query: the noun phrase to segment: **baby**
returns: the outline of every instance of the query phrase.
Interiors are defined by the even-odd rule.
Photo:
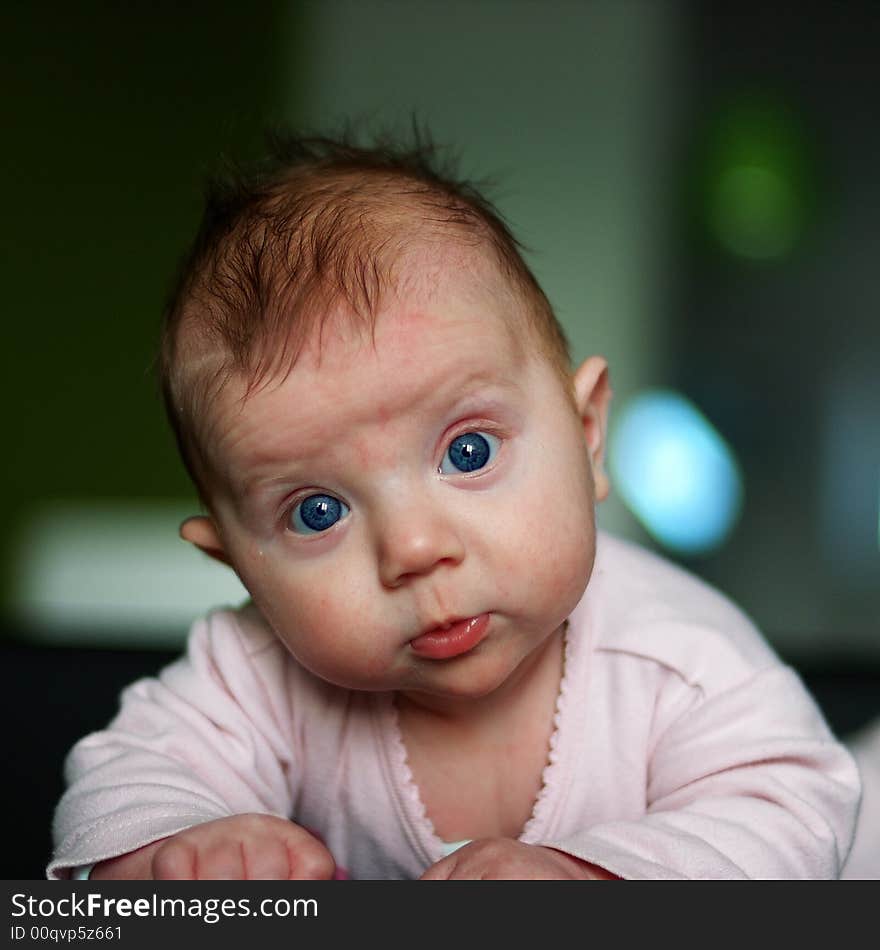
[[[120,712],[107,729],[80,740],[67,759],[68,789],[57,810],[49,877],[140,878],[648,879],[837,877],[850,846],[859,794],[858,773],[794,673],[782,665],[740,610],[695,578],[640,548],[595,531],[594,508],[610,491],[603,461],[610,388],[605,360],[593,356],[572,373],[563,332],[505,225],[477,191],[430,166],[431,149],[362,148],[322,139],[287,141],[271,165],[215,192],[171,300],[164,329],[161,370],[170,419],[206,512],[183,523],[182,537],[235,570],[252,597],[245,607],[215,611],[194,625],[185,658],[123,692]]]

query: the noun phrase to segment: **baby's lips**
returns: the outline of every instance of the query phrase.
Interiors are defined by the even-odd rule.
[[[429,659],[441,660],[450,659],[469,652],[480,643],[487,633],[489,621],[489,613],[484,613],[474,617],[454,622],[449,626],[435,628],[410,640],[410,645],[416,653]]]

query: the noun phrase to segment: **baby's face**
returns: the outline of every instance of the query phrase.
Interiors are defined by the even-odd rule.
[[[320,347],[305,350],[290,375],[238,403],[242,390],[228,390],[218,399],[211,446],[213,528],[218,543],[276,633],[303,666],[329,682],[355,689],[404,691],[460,699],[483,696],[496,689],[558,630],[585,590],[594,559],[595,449],[578,413],[558,374],[544,357],[527,355],[504,316],[505,300],[472,283],[465,293],[449,288],[415,304],[391,303],[378,315],[374,343],[331,315]],[[185,536],[201,544],[206,536],[197,530]]]

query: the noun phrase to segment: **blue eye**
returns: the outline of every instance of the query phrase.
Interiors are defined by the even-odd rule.
[[[335,497],[324,494],[315,494],[306,497],[295,506],[291,513],[289,520],[289,528],[294,532],[300,534],[312,534],[325,531],[335,524],[350,511],[349,507]]]
[[[491,461],[497,453],[500,443],[498,437],[482,432],[467,432],[458,436],[450,443],[440,467],[440,472],[444,474],[467,473],[481,469]]]

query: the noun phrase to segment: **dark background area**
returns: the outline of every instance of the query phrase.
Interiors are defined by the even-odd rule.
[[[679,250],[668,305],[675,336],[673,385],[692,400],[726,438],[743,469],[746,502],[742,517],[724,543],[688,565],[748,609],[776,644],[798,655],[844,652],[877,656],[880,630],[880,291],[877,264],[880,241],[880,123],[877,118],[880,83],[880,5],[872,0],[848,0],[838,3],[693,3],[686,6],[690,82],[689,115],[679,139],[682,199],[674,233]],[[719,213],[721,189],[732,173],[748,168],[762,171],[766,192],[740,190]],[[789,227],[791,236],[773,254],[752,246],[763,232]]]

